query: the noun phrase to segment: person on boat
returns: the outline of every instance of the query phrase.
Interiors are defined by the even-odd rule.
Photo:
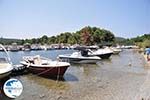
[[[145,51],[145,52],[147,56],[147,60],[150,61],[150,48],[146,48]]]
[[[83,49],[82,51],[81,49],[81,55],[87,57],[88,55],[88,50],[87,49]]]

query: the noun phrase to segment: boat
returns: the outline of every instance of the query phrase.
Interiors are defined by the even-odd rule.
[[[32,46],[31,44],[31,51],[34,51],[43,50],[41,46],[42,45],[37,44],[33,44]]]
[[[13,69],[12,63],[11,63],[9,55],[7,51],[4,47],[4,46],[0,44],[0,46],[4,51],[6,53],[6,57],[0,57],[0,79],[2,79],[10,75]]]
[[[113,51],[108,48],[103,48],[105,49],[101,48],[103,49],[98,49],[94,51],[93,51],[89,49],[88,55],[91,56],[97,56],[101,58],[102,59],[109,59],[110,57],[113,53]]]
[[[91,56],[91,57],[87,55],[88,53],[88,51],[76,51],[78,52],[74,52],[71,54],[60,55],[57,57],[63,61],[68,61],[72,63],[94,63],[98,62],[101,58],[100,58],[96,56]]]
[[[70,65],[70,63],[66,62],[57,61],[53,61],[50,59],[43,57],[42,57],[38,55],[34,56],[27,56],[23,57],[23,61],[20,62],[20,63],[28,68],[30,72],[32,72],[34,74],[41,75],[39,76],[51,77],[55,77],[60,76],[58,77],[63,77],[63,76],[65,73],[67,69]]]
[[[9,48],[10,51],[15,52],[19,51],[19,46],[18,48],[17,43],[12,43],[12,44]]]
[[[113,54],[119,54],[122,50],[118,48],[112,47],[109,48],[113,51]]]
[[[25,43],[22,49],[24,51],[30,51],[31,49],[31,45],[29,43]]]

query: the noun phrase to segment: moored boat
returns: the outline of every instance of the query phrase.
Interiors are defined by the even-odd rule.
[[[91,56],[97,56],[101,58],[102,59],[109,59],[110,57],[113,53],[113,51],[108,48],[103,48],[105,49],[99,49],[95,51],[90,50],[90,52],[88,52],[88,55]]]
[[[12,44],[9,48],[10,51],[15,52],[19,51],[19,47],[18,47],[17,43],[12,43]]]
[[[67,69],[70,65],[70,64],[66,62],[54,61],[50,60],[50,59],[38,56],[25,56],[27,57],[23,57],[23,61],[20,62],[21,64],[29,68],[29,71],[33,73],[41,76],[52,77],[58,77],[56,76],[62,77],[65,73]]]
[[[61,55],[57,56],[60,58],[58,59],[66,60],[72,63],[95,63],[99,61],[101,59],[99,57],[95,56],[90,56],[92,57],[88,56],[87,52],[79,51],[77,52],[75,52],[71,54]]]

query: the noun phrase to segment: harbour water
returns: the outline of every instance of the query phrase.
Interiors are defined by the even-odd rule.
[[[146,63],[143,56],[135,50],[124,50],[118,55],[112,55],[110,59],[106,60],[102,60],[100,61],[96,64],[72,64],[66,72],[64,76],[64,79],[58,81],[53,79],[41,77],[30,73],[24,75],[16,76],[12,76],[22,81],[23,87],[24,87],[22,95],[16,99],[14,100],[142,100],[142,98],[145,100],[150,99],[150,76],[149,74],[150,68]],[[22,57],[22,56],[29,55],[39,55],[47,57],[52,59],[55,60],[59,54],[70,53],[74,52],[71,50],[53,50],[49,51],[38,51],[22,52],[24,51],[16,52],[10,52],[10,56],[14,64],[18,64]],[[0,100],[8,100],[10,99],[1,94],[0,96]]]

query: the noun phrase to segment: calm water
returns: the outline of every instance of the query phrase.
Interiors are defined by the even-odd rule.
[[[64,76],[64,79],[59,81],[51,79],[45,78],[31,74],[28,74],[14,77],[21,80],[23,84],[24,88],[22,95],[18,98],[15,100],[142,100],[142,98],[149,98],[150,96],[150,82],[149,67],[146,63],[142,55],[137,52],[138,51],[132,50],[125,50],[118,55],[114,55],[108,60],[104,60],[100,61],[96,64],[77,64],[71,65]],[[68,50],[54,50],[52,51],[42,51],[20,52],[10,52],[10,55],[14,64],[18,64],[22,57],[22,56],[29,55],[38,55],[36,54],[50,58],[54,60],[60,54],[71,53],[74,51]],[[9,100],[8,98],[4,97],[3,98],[2,94],[0,100]]]

